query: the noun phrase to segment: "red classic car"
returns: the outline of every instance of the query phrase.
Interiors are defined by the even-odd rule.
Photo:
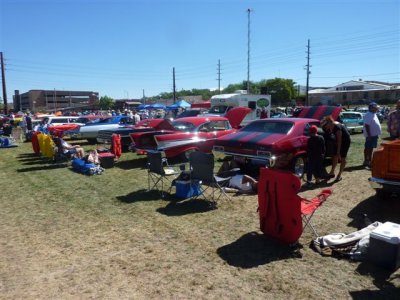
[[[242,157],[246,163],[258,166],[260,165],[269,167],[282,168],[289,168],[300,177],[304,174],[307,143],[309,135],[309,128],[313,125],[319,126],[319,120],[326,115],[332,115],[333,119],[338,117],[341,107],[317,106],[319,107],[303,107],[301,113],[302,118],[281,118],[256,120],[244,127],[236,133],[224,136],[215,141],[213,151],[220,152],[237,157]]]
[[[236,132],[241,122],[252,109],[245,107],[239,107],[229,111],[226,117],[208,116],[201,116],[182,118],[176,120],[171,123],[171,130],[163,130],[148,132],[132,133],[131,137],[135,148],[138,153],[144,153],[149,150],[164,151],[167,158],[171,158],[183,155],[188,151],[195,150],[206,152],[211,152],[216,139],[225,135]]]

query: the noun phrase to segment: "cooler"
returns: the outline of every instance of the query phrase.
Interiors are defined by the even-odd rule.
[[[102,153],[98,153],[99,158],[101,167],[106,168],[110,168],[114,167],[114,163],[115,155],[109,152],[104,152]]]
[[[368,251],[368,260],[373,263],[392,270],[396,270],[400,265],[400,225],[395,223],[389,222],[385,222],[370,233],[370,243]]]
[[[188,180],[186,181],[181,180],[177,180],[175,181],[176,193],[176,197],[180,198],[185,199],[200,195],[201,194],[200,183],[195,183]]]

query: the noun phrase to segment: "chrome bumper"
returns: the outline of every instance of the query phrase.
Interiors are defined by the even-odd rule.
[[[383,189],[384,187],[387,188],[396,189],[400,190],[400,181],[396,181],[383,179],[374,177],[370,177],[368,180],[370,184],[370,186],[374,189]]]

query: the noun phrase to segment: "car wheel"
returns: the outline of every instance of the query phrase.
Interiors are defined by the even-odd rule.
[[[301,156],[299,156],[294,158],[291,164],[291,170],[294,174],[300,178],[302,178],[305,173],[306,167],[305,157]]]

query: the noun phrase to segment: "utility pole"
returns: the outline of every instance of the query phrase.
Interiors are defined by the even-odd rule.
[[[218,80],[218,91],[220,95],[221,93],[221,85],[220,87],[221,79],[221,69],[220,60],[218,60],[218,70],[217,68],[218,73],[218,77],[217,82]]]
[[[310,67],[311,67],[309,63],[310,59],[310,39],[308,39],[307,50],[307,63],[306,68],[307,72],[306,87],[306,98],[305,105],[308,106],[309,104],[309,76],[311,72],[310,71]]]
[[[248,17],[248,45],[247,62],[247,93],[250,94],[250,18],[251,8],[247,9]]]
[[[4,65],[3,56],[3,52],[0,52],[1,69],[2,81],[3,100],[4,102],[4,114],[8,115],[8,109],[7,98],[6,89],[5,74]]]
[[[142,90],[143,96],[143,103],[144,105],[146,101],[145,98],[145,90],[144,89]]]
[[[175,77],[175,69],[173,66],[173,101],[174,105],[176,101],[176,92]]]

